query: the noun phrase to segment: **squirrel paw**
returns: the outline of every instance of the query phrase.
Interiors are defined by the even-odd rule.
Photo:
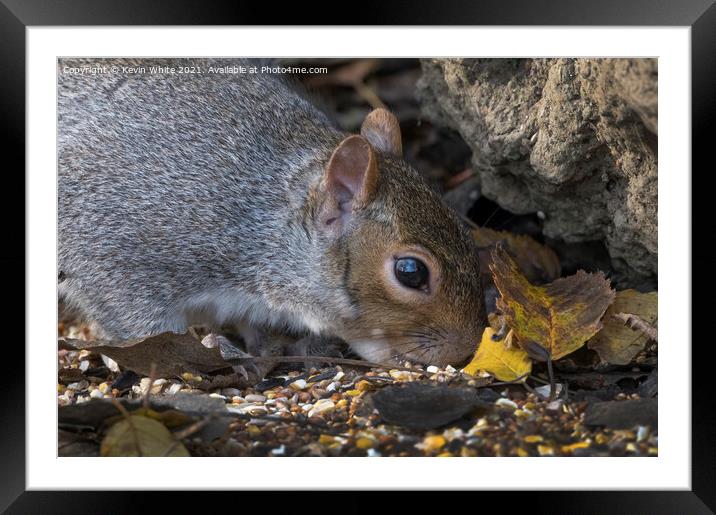
[[[287,346],[286,350],[286,354],[294,356],[316,356],[335,357],[340,358],[344,357],[343,351],[346,346],[345,342],[339,338],[322,336],[308,335]],[[312,368],[320,368],[326,365],[326,362],[307,360],[303,364],[308,371]]]
[[[227,360],[235,360],[245,358],[253,358],[254,356],[238,348],[230,339],[223,335],[214,333],[210,333],[202,339],[202,344],[209,348],[218,347],[223,358]],[[243,380],[241,387],[250,387],[261,381],[269,371],[255,362],[249,361],[246,366],[239,364],[232,365],[234,370]]]

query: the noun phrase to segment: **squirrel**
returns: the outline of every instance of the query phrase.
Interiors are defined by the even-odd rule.
[[[287,339],[271,337],[283,333],[313,344],[322,338],[340,338],[362,359],[383,362],[405,361],[442,366],[461,363],[473,353],[487,322],[475,243],[461,221],[403,158],[400,127],[395,115],[379,107],[367,115],[358,134],[343,134],[307,95],[280,74],[206,73],[210,69],[237,65],[236,59],[73,59],[58,60],[58,290],[63,299],[98,323],[105,337],[128,339],[169,331],[180,333],[197,324],[212,328],[236,327],[251,355],[274,355],[285,351]],[[119,73],[78,73],[73,70],[115,66]],[[172,73],[171,67],[200,70],[193,73]]]

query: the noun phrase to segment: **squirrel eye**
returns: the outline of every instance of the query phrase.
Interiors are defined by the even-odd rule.
[[[421,261],[415,258],[400,258],[395,261],[394,270],[395,276],[400,283],[407,287],[414,289],[424,289],[427,285],[429,277],[429,272],[427,266]]]

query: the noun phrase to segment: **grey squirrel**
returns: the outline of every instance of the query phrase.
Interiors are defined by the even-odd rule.
[[[486,324],[477,253],[470,233],[403,158],[398,120],[384,108],[372,111],[363,122],[360,135],[346,135],[333,126],[329,118],[278,74],[207,74],[208,67],[237,66],[237,60],[207,59],[59,59],[58,64],[59,271],[61,296],[99,324],[107,338],[134,338],[167,331],[185,332],[189,326],[237,327],[252,355],[282,353],[280,334],[344,340],[360,357],[375,361],[405,360],[442,366],[462,362],[473,352]],[[152,66],[195,67],[205,73],[149,73]],[[120,73],[73,73],[89,66],[119,67]],[[124,67],[143,67],[145,72],[121,73]]]

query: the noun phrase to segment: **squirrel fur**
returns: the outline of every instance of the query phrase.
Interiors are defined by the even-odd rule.
[[[62,296],[97,322],[108,337],[127,339],[168,331],[185,332],[192,324],[218,328],[227,325],[342,338],[362,357],[376,361],[404,359],[431,364],[459,363],[472,353],[486,325],[477,254],[470,234],[415,170],[402,159],[400,128],[393,114],[378,108],[365,119],[360,135],[348,135],[335,128],[327,116],[279,74],[185,74],[155,73],[77,75],[63,72],[64,67],[101,66],[235,66],[236,60],[206,59],[62,59],[58,61],[59,272],[63,278],[59,286]],[[429,269],[429,279],[421,289],[409,289],[396,280],[394,262],[404,256],[420,260]]]

